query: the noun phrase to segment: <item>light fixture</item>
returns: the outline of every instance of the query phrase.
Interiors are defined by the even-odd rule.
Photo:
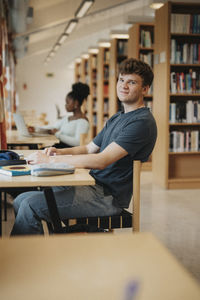
[[[129,38],[129,34],[126,32],[116,31],[112,31],[110,35],[110,36],[113,40],[115,38],[122,39],[128,39]]]
[[[53,51],[51,51],[49,55],[49,57],[51,57],[55,56],[55,52]]]
[[[91,6],[94,2],[94,0],[84,0],[84,2],[83,0],[75,13],[75,17],[80,18],[84,16],[87,12]]]
[[[74,29],[78,22],[78,20],[77,19],[74,19],[70,20],[70,21],[66,27],[64,31],[65,33],[69,35]]]
[[[87,59],[89,58],[89,54],[85,53],[84,52],[81,56],[82,58]]]
[[[81,58],[77,58],[76,57],[75,62],[80,63],[81,63]]]
[[[56,43],[53,49],[53,51],[56,51],[60,48],[61,44],[57,43]]]
[[[104,40],[99,40],[98,43],[99,46],[102,47],[109,48],[111,45],[110,41]]]
[[[150,7],[151,8],[156,10],[160,8],[164,5],[164,2],[160,1],[153,0],[151,4],[149,5]]]
[[[68,36],[69,35],[65,33],[61,35],[58,41],[59,44],[65,43],[63,42],[66,40]]]
[[[97,54],[99,51],[99,49],[95,47],[90,47],[88,50],[89,53],[93,54]]]

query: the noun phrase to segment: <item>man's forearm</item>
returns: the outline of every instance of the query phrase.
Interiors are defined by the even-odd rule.
[[[101,158],[101,153],[98,153],[98,154],[72,155],[58,155],[50,157],[50,162],[65,162],[77,168],[96,169],[102,169],[105,167],[103,162]]]
[[[87,154],[88,152],[86,145],[82,146],[80,146],[67,148],[59,149],[62,156],[63,155],[70,155],[68,154],[74,155],[83,154]]]

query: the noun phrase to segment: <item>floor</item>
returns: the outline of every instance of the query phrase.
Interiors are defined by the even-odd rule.
[[[142,172],[141,179],[141,231],[145,231],[152,232],[175,256],[182,264],[198,281],[200,284],[200,190],[164,190],[152,184],[152,172]],[[3,235],[8,237],[14,220],[14,215],[11,206],[8,211],[8,221],[3,223]]]

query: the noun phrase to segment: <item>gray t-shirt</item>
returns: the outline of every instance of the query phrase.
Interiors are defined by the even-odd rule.
[[[102,170],[91,169],[90,173],[98,183],[104,186],[114,197],[116,205],[123,208],[128,208],[131,199],[133,187],[132,185],[133,173],[133,160],[140,160],[143,162],[147,161],[154,147],[157,136],[157,129],[155,120],[148,108],[141,108],[127,113],[119,112],[111,117],[107,122],[105,126],[102,130],[93,140],[96,145],[100,147],[100,152],[102,152],[110,143],[115,142],[127,151],[128,155],[108,166]]]

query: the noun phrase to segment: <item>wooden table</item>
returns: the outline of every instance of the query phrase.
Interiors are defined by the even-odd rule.
[[[6,300],[23,300],[27,299],[32,300],[38,299],[47,300],[63,299],[82,300],[127,300],[131,299],[138,300],[200,300],[200,290],[196,282],[190,275],[155,237],[149,233],[121,234],[115,235],[111,233],[98,234],[66,235],[47,237],[29,237],[4,239],[0,240],[0,283],[1,299]],[[128,297],[127,293],[135,285],[138,289],[136,295]]]
[[[55,135],[42,136],[34,137],[28,137],[19,135],[18,131],[16,130],[9,130],[6,132],[7,138],[7,145],[10,146],[27,146],[32,149],[36,149],[44,147],[52,146],[54,144],[59,142]]]
[[[95,181],[93,177],[91,176],[90,175],[88,170],[84,169],[76,169],[74,174],[60,175],[57,176],[39,177],[29,175],[21,176],[13,176],[13,177],[5,175],[0,174],[0,236],[2,232],[2,219],[1,204],[2,200],[1,193],[3,191],[7,188],[33,187],[64,186],[87,185],[94,185]],[[23,153],[25,157],[29,154],[35,152],[32,150],[18,150],[17,153]]]

